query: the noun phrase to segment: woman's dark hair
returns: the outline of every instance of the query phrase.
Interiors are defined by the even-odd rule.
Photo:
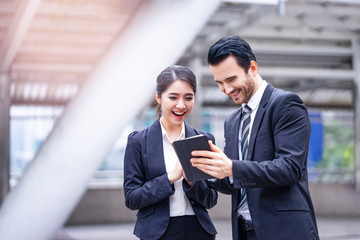
[[[245,40],[238,36],[229,36],[219,39],[215,44],[210,47],[208,54],[208,59],[207,57],[208,64],[215,66],[229,56],[234,56],[237,60],[238,65],[244,69],[245,73],[247,73],[249,69],[251,60],[256,62],[256,58],[249,44]]]
[[[163,70],[158,76],[157,79],[157,83],[156,90],[159,97],[160,98],[161,98],[162,93],[168,89],[168,88],[174,81],[179,80],[188,83],[191,87],[195,95],[197,86],[196,81],[196,77],[192,71],[188,68],[183,66],[176,65],[172,65]],[[157,114],[159,118],[161,115],[161,105],[159,104],[157,108]]]

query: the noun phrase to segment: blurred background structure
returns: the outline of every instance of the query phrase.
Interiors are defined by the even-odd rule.
[[[223,122],[227,115],[236,108],[232,100],[218,90],[206,62],[207,50],[218,38],[229,35],[239,35],[249,42],[257,56],[260,75],[274,86],[298,93],[308,107],[312,126],[308,163],[310,188],[317,216],[342,217],[360,217],[360,9],[360,0],[227,0],[219,1],[161,0],[0,0],[0,229],[11,221],[11,212],[25,195],[27,204],[14,213],[32,217],[33,212],[27,210],[36,201],[50,214],[56,213],[51,204],[61,191],[37,199],[25,192],[35,186],[41,195],[53,189],[68,189],[74,193],[68,195],[69,203],[52,226],[133,222],[136,214],[125,207],[122,186],[122,172],[124,151],[128,133],[146,127],[156,118],[154,96],[156,75],[169,64],[189,65],[198,78],[199,90],[196,97],[196,106],[189,119],[192,125],[213,133],[219,146],[223,148]],[[213,218],[226,219],[230,218],[230,198],[220,194],[219,203],[211,212]],[[44,212],[43,221],[49,220]],[[61,181],[67,173],[69,179]],[[47,234],[54,234],[51,228]]]

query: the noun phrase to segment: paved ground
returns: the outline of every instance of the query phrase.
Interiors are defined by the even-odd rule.
[[[138,239],[132,234],[134,223],[127,223],[125,224],[99,225],[81,226],[70,226],[66,227],[59,232],[53,240],[134,240]],[[321,240],[360,240],[360,218],[328,218],[318,217],[317,220]],[[218,231],[217,240],[231,240],[231,233],[230,220],[215,220],[214,223]]]

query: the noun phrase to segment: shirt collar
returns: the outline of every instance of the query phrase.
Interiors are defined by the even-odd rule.
[[[262,82],[259,88],[252,97],[249,101],[248,103],[243,103],[242,106],[243,107],[247,104],[253,111],[257,108],[260,103],[262,97],[267,85],[267,82],[264,80],[262,80]]]
[[[161,116],[159,122],[160,120],[160,122],[162,134],[163,138],[166,138],[171,144],[172,142],[172,140],[171,142],[166,132],[166,130],[163,125],[161,119],[162,121],[162,117]],[[183,121],[182,123],[182,127],[180,135],[178,136],[176,140],[182,139],[185,138],[185,125]]]

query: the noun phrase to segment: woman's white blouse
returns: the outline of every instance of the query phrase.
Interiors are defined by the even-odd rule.
[[[174,183],[175,193],[169,197],[170,203],[170,217],[189,215],[195,215],[195,214],[189,201],[183,190],[182,182],[183,178],[182,176],[179,180]],[[163,144],[163,149],[164,157],[166,168],[167,173],[171,172],[174,168],[177,161],[179,161],[171,142],[167,134],[165,129],[162,124],[160,119],[161,128],[162,132]],[[182,129],[181,133],[177,139],[177,140],[185,138],[185,128],[183,122]]]

